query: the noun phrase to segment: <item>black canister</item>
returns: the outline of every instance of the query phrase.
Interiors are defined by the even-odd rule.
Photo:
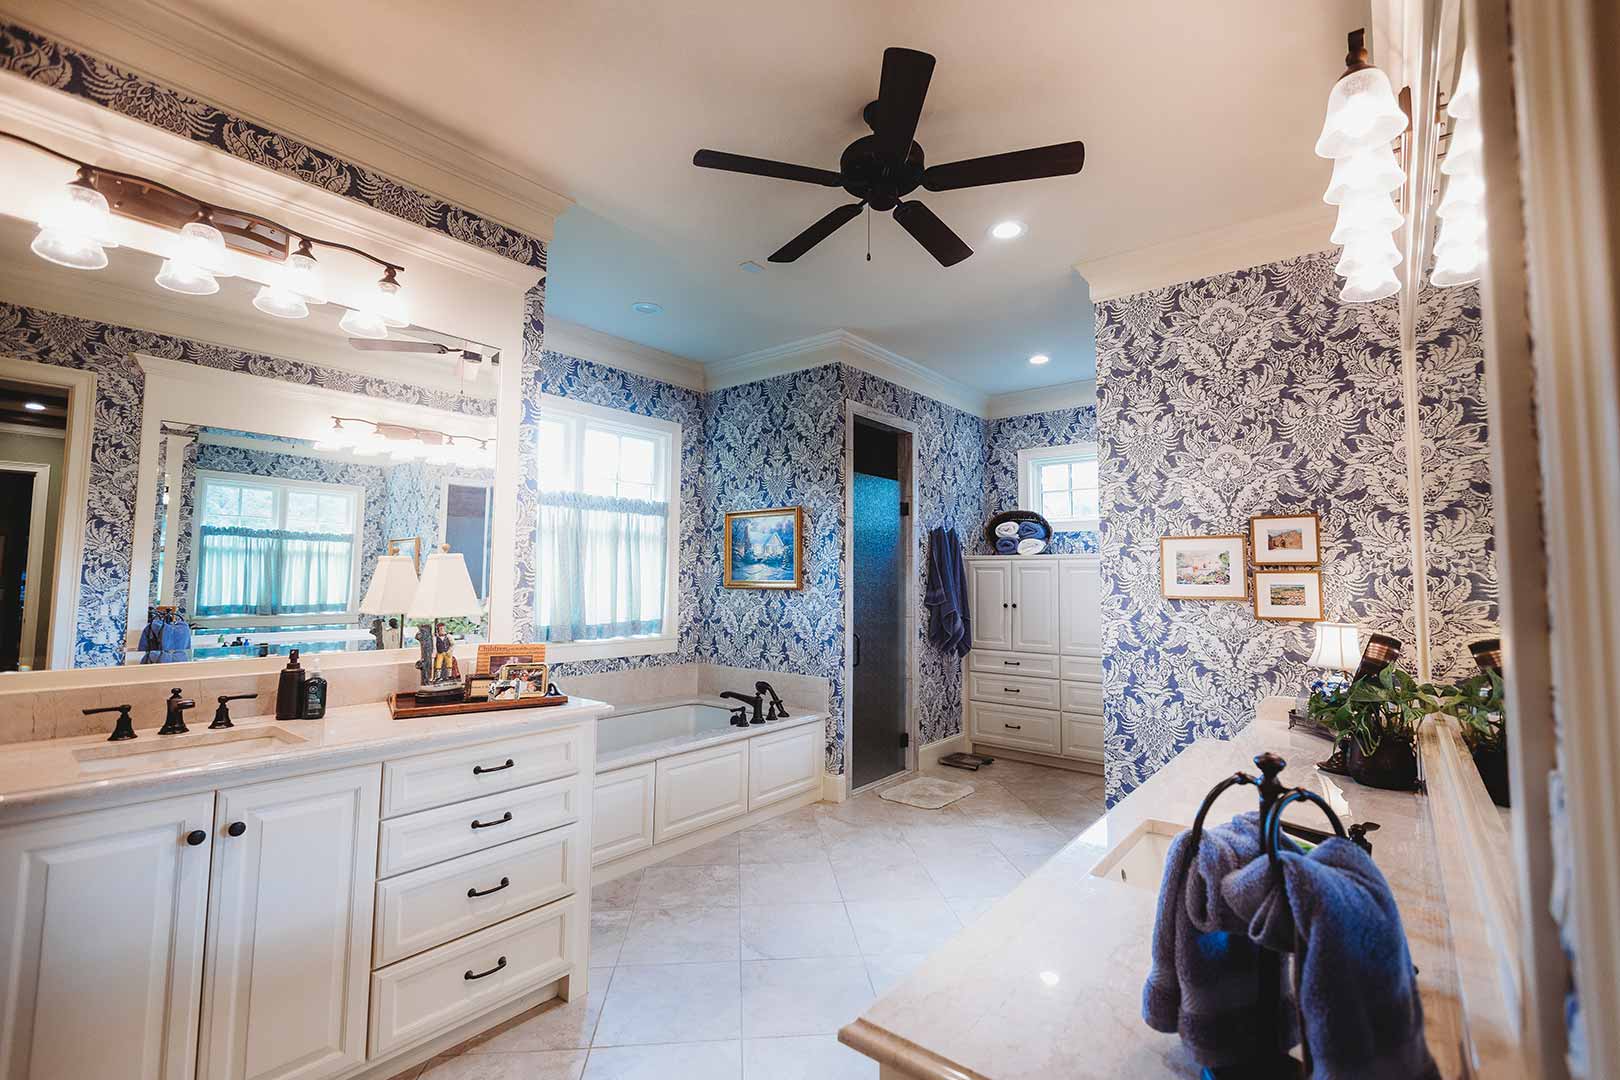
[[[303,693],[306,674],[300,665],[298,649],[289,650],[287,666],[279,673],[275,715],[278,721],[299,719],[303,710]],[[322,699],[324,711],[324,679]]]

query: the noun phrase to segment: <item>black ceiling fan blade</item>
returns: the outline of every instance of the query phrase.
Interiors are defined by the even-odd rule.
[[[352,338],[348,341],[352,348],[363,351],[445,354],[454,351],[440,343],[406,340]]]
[[[700,167],[781,179],[832,187],[842,187],[842,180],[839,173],[826,170],[706,149],[701,149],[694,154],[693,165]]]
[[[897,204],[893,212],[895,220],[943,266],[950,267],[973,255],[972,249],[940,219],[921,202],[908,201]]]
[[[1086,156],[1083,142],[1076,141],[937,165],[924,169],[922,186],[929,191],[939,191],[1080,173]]]
[[[875,116],[874,132],[881,150],[902,155],[908,154],[914,138],[935,64],[935,57],[920,51],[897,47],[885,49]]]
[[[821,218],[771,255],[768,261],[779,263],[790,263],[795,261],[859,214],[865,205],[862,201],[838,207]]]

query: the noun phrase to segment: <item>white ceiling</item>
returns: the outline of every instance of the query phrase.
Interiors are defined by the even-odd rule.
[[[459,143],[577,200],[557,225],[547,307],[557,317],[708,364],[841,327],[989,395],[1091,377],[1094,367],[1089,293],[1072,265],[1316,205],[1327,169],[1311,152],[1327,91],[1342,65],[1345,32],[1368,22],[1368,0],[1085,3],[1043,0],[989,6],[980,0],[824,0],[818,4],[753,0],[473,2],[450,6],[426,0],[332,4],[323,0],[173,0],[172,6],[420,127],[453,132]],[[864,219],[855,221],[792,266],[766,264],[767,254],[847,197],[835,190],[694,168],[689,160],[699,146],[835,169],[841,148],[866,132],[859,111],[875,95],[883,48],[893,44],[923,49],[939,57],[917,138],[933,163],[1082,138],[1088,159],[1081,175],[937,194],[918,194],[977,251],[966,263],[942,269],[885,215],[873,215],[869,263]],[[1027,221],[1031,232],[1015,242],[992,242],[986,229],[1004,217]],[[628,305],[644,298],[664,305],[660,316],[635,315]],[[1036,350],[1053,356],[1043,369],[1023,362]],[[737,269],[748,258],[767,265],[759,275]]]

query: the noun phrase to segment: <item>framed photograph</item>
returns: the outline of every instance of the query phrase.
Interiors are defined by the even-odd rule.
[[[491,695],[498,686],[511,695],[508,699],[519,699],[545,696],[549,678],[549,665],[542,663],[528,663],[510,662],[501,667],[491,685]]]
[[[1245,557],[1245,537],[1238,535],[1170,536],[1161,538],[1161,593],[1167,599],[1194,600],[1247,600],[1247,577]]]
[[[467,677],[467,701],[489,700],[490,687],[493,681],[493,676],[473,674]]]
[[[546,646],[542,644],[480,644],[477,648],[474,676],[493,676],[509,663],[538,664],[546,662]]]
[[[1323,620],[1321,572],[1318,570],[1286,571],[1257,570],[1254,574],[1255,584],[1254,612],[1260,620],[1315,622]]]
[[[1250,518],[1249,537],[1253,561],[1256,566],[1318,566],[1321,561],[1319,542],[1319,516],[1313,513],[1300,515],[1259,515]]]
[[[386,540],[386,554],[390,555],[409,554],[413,557],[413,562],[418,574],[421,570],[421,537],[403,537],[401,538],[391,538]]]
[[[749,511],[728,512],[724,519],[723,585],[728,588],[761,589],[802,589],[803,571],[803,514],[801,506]]]

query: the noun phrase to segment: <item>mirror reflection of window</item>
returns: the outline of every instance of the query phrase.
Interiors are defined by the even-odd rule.
[[[444,499],[445,510],[444,539],[452,551],[462,553],[475,590],[480,599],[487,600],[489,593],[489,575],[488,558],[493,501],[493,488],[489,484],[447,481]]]

